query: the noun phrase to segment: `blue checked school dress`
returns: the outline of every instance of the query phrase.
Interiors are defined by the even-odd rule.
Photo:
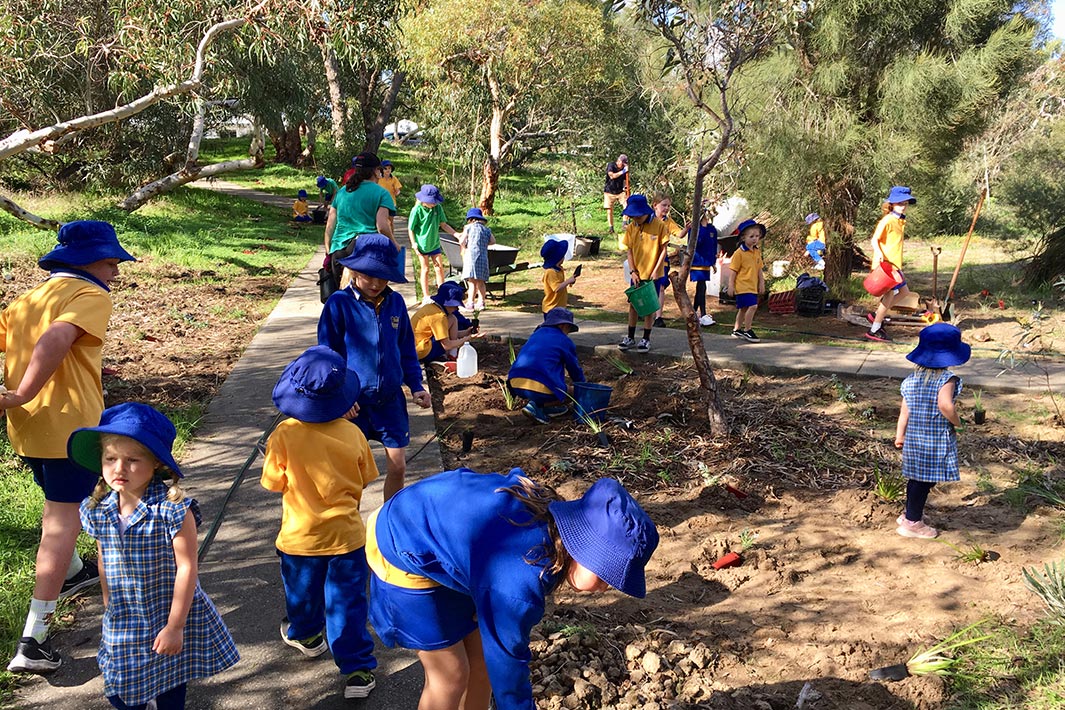
[[[465,251],[463,255],[463,263],[462,278],[486,281],[489,275],[489,256],[488,252],[489,242],[492,236],[492,232],[485,224],[475,221],[467,224],[464,229],[466,240]]]
[[[152,482],[131,517],[124,533],[119,532],[118,494],[112,492],[93,509],[88,506],[88,499],[81,504],[80,515],[85,532],[100,542],[109,597],[104,614],[102,636],[97,658],[104,682],[105,696],[119,696],[128,706],[146,703],[164,692],[192,679],[210,676],[234,665],[239,659],[238,651],[218,611],[197,583],[185,628],[182,651],[174,656],[159,655],[152,650],[154,639],[166,624],[173,598],[176,572],[172,541],[181,528],[187,511],[191,509],[198,525],[201,519],[198,505],[191,497],[175,503],[166,500],[167,486],[160,482]]]
[[[938,409],[937,400],[939,390],[952,378],[958,379],[954,394],[955,401],[961,390],[961,380],[949,370],[941,370],[937,376],[933,373],[923,378],[917,373],[909,375],[901,384],[901,393],[910,411],[902,452],[902,471],[905,478],[934,483],[960,480],[957,451],[956,435],[953,427]]]

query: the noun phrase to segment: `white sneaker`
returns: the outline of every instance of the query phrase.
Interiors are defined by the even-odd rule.
[[[699,324],[702,326],[712,326],[716,324],[716,322],[711,315],[705,314],[699,318]]]

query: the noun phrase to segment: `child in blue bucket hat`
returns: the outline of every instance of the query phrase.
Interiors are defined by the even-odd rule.
[[[873,315],[870,328],[865,335],[867,339],[879,342],[892,342],[892,338],[883,327],[883,321],[896,302],[910,294],[902,268],[903,264],[903,248],[906,212],[908,206],[917,204],[917,200],[912,196],[910,187],[900,186],[893,186],[882,204],[883,215],[877,224],[871,239],[872,255],[872,270],[878,270],[884,262],[891,265],[898,280],[881,298],[875,314]]]
[[[188,681],[217,674],[239,662],[239,653],[217,609],[198,584],[196,538],[201,518],[198,504],[177,486],[182,473],[171,452],[177,430],[166,416],[144,403],[125,403],[104,410],[98,426],[76,429],[67,442],[69,458],[100,478],[94,492],[80,504],[80,516],[85,532],[96,540],[100,552],[105,605],[98,659],[107,698],[115,708],[145,707],[153,699],[160,710],[184,708]]]
[[[410,440],[408,416],[402,386],[407,385],[413,402],[421,408],[430,407],[430,397],[424,387],[410,320],[403,297],[388,287],[388,281],[403,283],[407,281],[399,269],[393,241],[381,234],[370,234],[359,237],[351,255],[339,262],[354,273],[351,284],[331,295],[326,302],[318,326],[318,344],[329,347],[345,358],[348,369],[357,373],[362,384],[356,423],[368,439],[380,441],[385,448],[388,460],[384,488],[386,499],[402,488],[406,470],[405,449]]]
[[[5,351],[4,380],[7,389],[0,388],[0,411],[7,413],[7,431],[13,449],[30,469],[46,500],[33,596],[15,656],[7,666],[10,672],[40,673],[55,670],[62,662],[48,640],[49,623],[58,601],[98,582],[97,561],[83,562],[74,545],[80,526],[78,505],[93,489],[99,476],[74,464],[67,458],[66,440],[75,429],[98,424],[104,407],[102,380],[102,349],[112,309],[110,285],[118,275],[120,262],[135,260],[120,244],[113,226],[105,221],[82,220],[66,223],[59,229],[56,247],[39,259],[38,266],[50,273],[44,282],[19,296],[0,315],[0,350]]]
[[[565,403],[571,398],[565,382],[565,374],[568,370],[572,383],[585,382],[585,376],[579,362],[575,345],[569,335],[579,329],[570,310],[559,307],[552,309],[545,314],[543,323],[537,327],[520,350],[508,373],[507,385],[515,396],[527,399],[528,403],[521,412],[539,424],[547,423],[549,417],[562,416],[569,410]]]
[[[431,298],[429,303],[420,307],[411,318],[416,350],[419,360],[424,363],[447,361],[455,359],[458,349],[475,335],[473,326],[460,330],[458,309],[462,306],[464,289],[461,284],[451,281],[445,281]]]
[[[416,650],[426,676],[421,698],[422,707],[456,707],[455,699],[464,697],[467,707],[487,708],[492,695],[498,707],[513,710],[535,710],[530,674],[530,634],[545,613],[546,598],[564,582],[577,591],[597,593],[613,588],[640,599],[646,595],[645,568],[660,539],[655,525],[631,495],[615,479],[599,479],[579,500],[565,501],[553,489],[528,479],[519,468],[502,475],[461,469],[429,476],[401,492],[372,515],[367,525],[367,556],[371,570],[370,619],[383,643]]]
[[[443,206],[444,198],[439,188],[431,184],[423,184],[414,197],[416,202],[408,218],[408,229],[420,261],[420,273],[419,282],[423,299],[423,305],[429,302],[429,265],[431,260],[434,269],[438,286],[444,282],[444,275],[442,259],[442,248],[439,234],[441,230],[457,239],[457,233],[448,223]]]
[[[316,184],[319,190],[320,204],[325,207],[328,207],[339,190],[339,185],[335,180],[322,176],[318,176],[316,180]]]
[[[960,329],[945,323],[937,323],[921,329],[919,343],[906,357],[915,364],[915,370],[901,384],[902,400],[894,445],[902,451],[902,472],[907,481],[906,510],[896,521],[898,534],[906,537],[935,538],[939,533],[924,520],[923,511],[929,493],[936,483],[960,480],[958,463],[956,429],[962,423],[954,405],[962,387],[961,379],[948,368],[966,363],[971,355],[971,346],[962,342]]]
[[[308,201],[308,194],[306,190],[302,189],[298,191],[297,199],[294,202],[292,208],[292,220],[303,223],[312,221]]]
[[[546,314],[554,308],[566,308],[568,304],[568,287],[575,283],[576,275],[567,279],[563,265],[568,250],[568,245],[566,241],[555,239],[549,239],[541,246],[540,255],[543,260],[543,270],[542,283],[544,294],[541,305],[542,312]]]
[[[657,218],[645,195],[633,194],[627,201],[622,214],[629,218],[629,222],[619,240],[619,249],[626,251],[631,286],[638,286],[645,281],[655,281],[665,276],[665,261],[670,232],[663,220]],[[626,351],[634,348],[637,353],[647,353],[650,349],[650,339],[655,313],[644,316],[643,337],[637,342],[635,338],[638,314],[630,302],[628,310],[628,333],[618,345],[619,350]]]
[[[463,257],[462,278],[467,281],[469,294],[464,308],[469,311],[479,311],[484,309],[487,294],[486,285],[489,274],[489,246],[496,243],[495,237],[487,224],[487,219],[479,207],[473,207],[466,212],[466,223],[458,238]]]
[[[754,342],[760,341],[752,327],[760,295],[765,292],[764,264],[759,246],[760,241],[765,238],[767,231],[765,226],[753,220],[747,220],[738,225],[739,246],[733,253],[729,264],[728,277],[728,292],[735,297],[737,312],[732,336]]]
[[[356,415],[352,410],[361,393],[358,375],[347,368],[344,358],[327,347],[317,346],[308,349],[285,368],[272,393],[275,406],[288,417],[273,430],[267,443],[261,483],[265,489],[282,494],[281,528],[275,543],[280,562],[287,614],[281,625],[281,641],[311,658],[330,650],[340,672],[345,678],[344,698],[366,698],[375,686],[373,641],[368,632],[366,588],[368,579],[365,551],[365,530],[360,513],[361,498],[366,486],[379,476],[366,436],[347,417]]]
[[[820,215],[816,213],[808,213],[805,218],[805,222],[809,228],[808,235],[806,241],[806,250],[809,257],[814,261],[816,269],[821,270],[825,268],[824,254],[827,240],[824,222]]]

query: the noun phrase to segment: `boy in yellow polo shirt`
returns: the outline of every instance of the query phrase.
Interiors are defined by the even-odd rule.
[[[751,328],[754,315],[757,309],[759,295],[764,292],[765,286],[762,255],[758,245],[767,232],[765,226],[753,220],[747,220],[738,226],[740,245],[732,255],[728,273],[729,279],[728,292],[736,298],[737,315],[732,336],[757,343],[759,339]]]
[[[631,285],[636,286],[646,280],[655,281],[665,275],[665,259],[670,233],[666,224],[655,216],[654,211],[643,194],[633,194],[627,202],[622,215],[631,218],[620,240],[620,246],[626,250],[630,269]],[[650,337],[655,317],[654,313],[644,317],[644,327],[643,336],[637,344],[635,340],[637,314],[633,306],[629,303],[627,336],[619,343],[618,348],[624,352],[635,347],[635,352],[646,353],[650,348]]]
[[[347,368],[345,358],[326,346],[313,346],[287,366],[273,391],[273,402],[289,418],[281,422],[268,439],[261,483],[265,488],[282,494],[282,521],[275,545],[280,559],[287,614],[281,625],[282,641],[313,658],[330,649],[341,674],[346,677],[344,698],[366,698],[375,686],[373,644],[367,628],[367,566],[365,550],[365,529],[359,509],[364,487],[379,475],[365,435],[348,417],[356,416],[355,404],[361,390],[358,374]]]
[[[447,281],[440,285],[437,292],[428,303],[420,307],[411,318],[416,350],[419,360],[424,363],[453,360],[459,347],[470,340],[474,333],[472,327],[464,330],[458,328],[457,310],[463,303],[463,287],[458,283]]]
[[[118,263],[135,259],[120,246],[114,227],[103,221],[77,221],[64,224],[57,234],[58,245],[37,263],[50,274],[46,281],[15,299],[0,315],[0,349],[6,353],[4,369],[6,391],[0,387],[0,414],[6,411],[8,434],[13,448],[31,470],[45,497],[40,545],[37,552],[34,589],[24,630],[8,668],[9,672],[45,673],[61,666],[60,655],[51,649],[47,631],[58,600],[99,582],[96,560],[83,562],[74,549],[80,529],[79,503],[91,493],[100,475],[77,466],[67,458],[66,440],[76,428],[98,426],[103,409],[102,348],[112,308],[109,285],[118,275]]]

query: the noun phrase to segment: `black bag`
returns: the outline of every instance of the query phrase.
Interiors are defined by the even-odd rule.
[[[324,225],[327,221],[327,209],[323,206],[318,206],[311,213],[313,224]]]
[[[331,269],[321,268],[318,272],[319,277],[317,282],[320,290],[320,301],[324,304],[333,293],[337,290],[338,286],[334,275]]]

